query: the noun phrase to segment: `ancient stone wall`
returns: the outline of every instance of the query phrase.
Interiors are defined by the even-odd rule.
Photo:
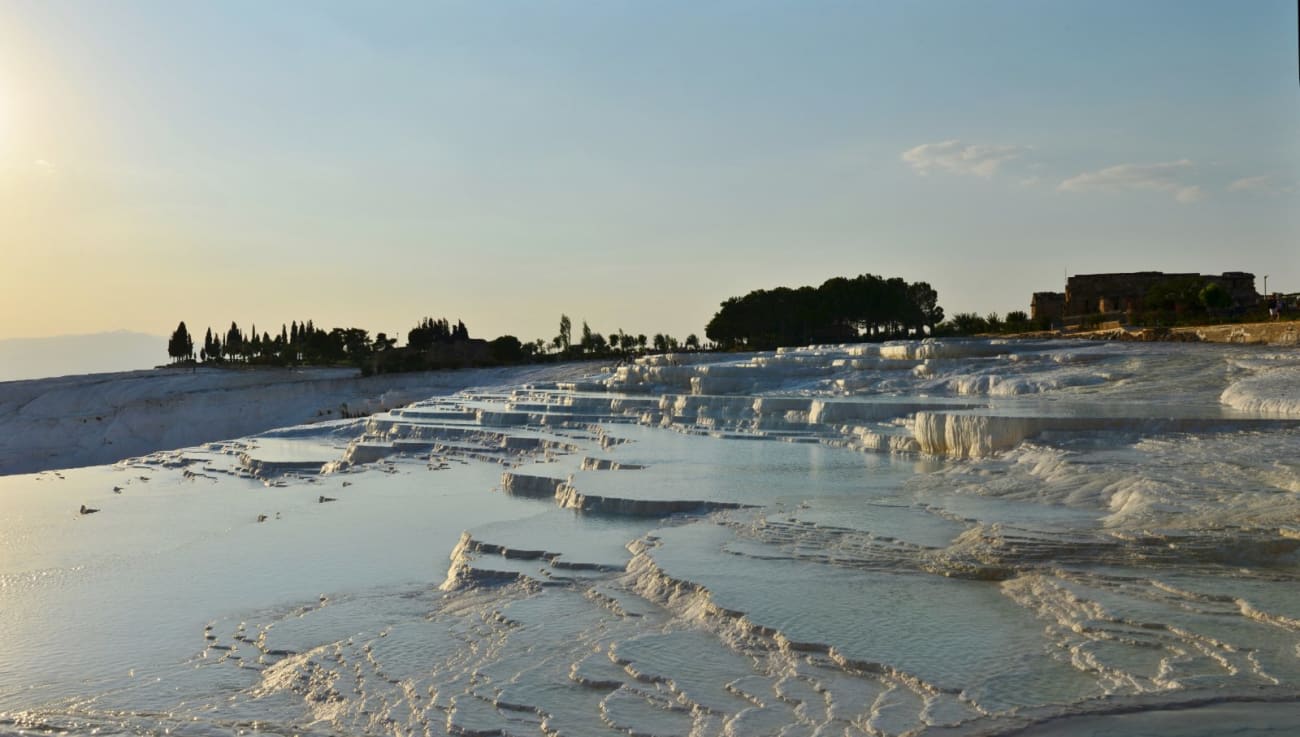
[[[1207,282],[1214,282],[1220,284],[1231,294],[1234,305],[1242,307],[1252,307],[1257,305],[1261,297],[1256,291],[1254,274],[1243,272],[1226,272],[1218,276],[1207,275],[1203,277]]]
[[[1232,296],[1234,307],[1251,307],[1258,303],[1259,296],[1255,291],[1253,274],[1245,272],[1226,272],[1221,275],[1203,275],[1192,273],[1168,273],[1152,271],[1145,272],[1079,275],[1068,277],[1064,305],[1064,315],[1068,317],[1113,312],[1139,312],[1143,310],[1147,292],[1156,285],[1169,280],[1192,278],[1222,285]]]
[[[1064,293],[1056,292],[1034,292],[1031,303],[1031,319],[1036,322],[1047,320],[1054,324],[1059,323],[1065,315],[1065,303],[1066,297]]]

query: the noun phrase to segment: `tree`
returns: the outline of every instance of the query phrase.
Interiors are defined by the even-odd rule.
[[[256,329],[255,323],[253,324],[249,333],[243,344],[241,353],[247,363],[260,352],[260,337]]]
[[[1027,330],[1031,328],[1030,319],[1029,315],[1023,311],[1017,310],[1006,313],[1005,319],[1005,325],[1008,330],[1017,332]]]
[[[926,282],[917,282],[908,286],[908,295],[911,302],[919,311],[922,325],[932,331],[937,324],[944,320],[944,309],[937,304],[938,297],[937,292]]]
[[[1233,302],[1230,292],[1220,284],[1216,282],[1210,282],[1198,293],[1198,301],[1204,308],[1211,312],[1220,312],[1231,307]]]
[[[563,313],[560,320],[559,333],[555,340],[556,346],[563,352],[567,352],[571,346],[572,328],[570,318]]]
[[[1146,308],[1150,310],[1172,311],[1178,314],[1201,308],[1199,297],[1205,285],[1199,276],[1168,277],[1152,286],[1146,293],[1144,299]]]
[[[716,344],[726,348],[769,349],[785,345],[805,345],[810,343],[852,341],[867,338],[884,338],[932,329],[943,317],[943,309],[937,305],[937,293],[927,282],[910,283],[896,277],[887,279],[871,274],[863,274],[853,278],[835,277],[816,287],[759,289],[742,296],[727,299],[706,327],[706,336]]]
[[[388,338],[385,332],[381,332],[376,335],[374,342],[374,352],[381,352],[393,349],[397,341],[397,338]]]
[[[494,361],[505,363],[518,363],[525,357],[524,345],[513,335],[503,335],[489,342],[489,350]]]
[[[415,328],[408,332],[407,341],[407,346],[416,350],[429,350],[436,344],[448,344],[469,339],[468,331],[463,322],[458,322],[454,328],[447,319],[424,318]]]
[[[986,331],[988,328],[987,321],[975,313],[967,312],[965,313],[958,313],[952,317],[952,323],[953,327],[958,334],[969,335]]]
[[[168,353],[174,362],[194,358],[193,341],[183,321],[182,320],[171,336],[168,343]]]
[[[341,337],[344,351],[354,362],[362,359],[372,353],[372,344],[367,330],[356,328],[350,328],[343,331]]]
[[[244,341],[243,336],[236,323],[232,321],[231,327],[227,333],[224,345],[226,355],[230,357],[232,360],[241,355],[243,348]]]
[[[698,336],[693,333],[688,335],[685,341],[685,347],[689,350],[695,351],[700,349],[700,342]]]

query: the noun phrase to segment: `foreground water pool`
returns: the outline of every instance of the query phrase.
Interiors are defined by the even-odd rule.
[[[96,734],[675,735],[1286,735],[1300,722],[1300,353],[1231,347],[966,341],[807,348],[772,354],[652,357],[575,382],[483,387],[360,420],[299,427],[94,467],[0,479],[0,732]]]

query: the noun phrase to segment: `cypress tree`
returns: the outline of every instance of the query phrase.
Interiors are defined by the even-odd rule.
[[[171,336],[168,343],[168,352],[170,357],[175,361],[179,361],[187,358],[193,359],[193,341],[183,321],[181,321],[176,329]]]
[[[226,354],[233,360],[241,354],[243,346],[243,335],[235,322],[232,321],[231,326],[227,334],[225,345]]]

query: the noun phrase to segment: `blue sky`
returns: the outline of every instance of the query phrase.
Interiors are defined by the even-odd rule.
[[[1140,270],[1255,272],[1274,288],[1300,291],[1300,87],[1297,83],[1294,2],[466,2],[462,3],[124,2],[0,2],[0,246],[11,268],[0,271],[0,338],[126,329],[165,334],[182,318],[193,327],[238,322],[269,329],[296,318],[403,334],[424,314],[464,319],[477,336],[553,337],[562,312],[601,331],[700,333],[721,300],[751,290],[869,272],[932,282],[948,312],[1027,309],[1031,291],[1061,288],[1064,273]]]

